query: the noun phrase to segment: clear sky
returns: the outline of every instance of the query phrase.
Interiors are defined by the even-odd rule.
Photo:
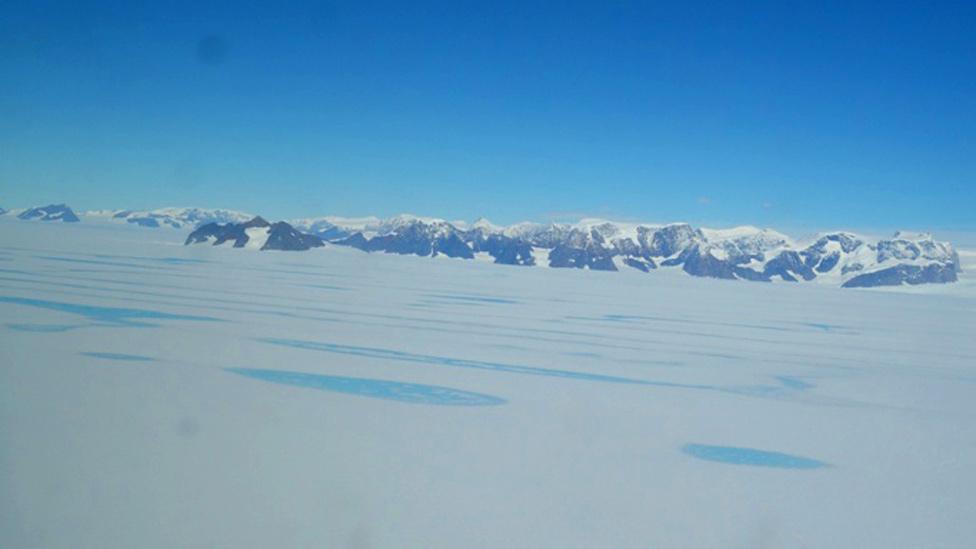
[[[908,2],[630,3],[584,2],[309,3],[267,2],[75,2],[5,2],[0,21],[0,206],[9,208],[62,200],[79,209],[192,205],[233,208],[280,218],[326,214],[383,216],[402,212],[469,220],[483,215],[497,222],[599,216],[618,219],[829,228],[890,227],[973,230],[976,222],[976,2]]]

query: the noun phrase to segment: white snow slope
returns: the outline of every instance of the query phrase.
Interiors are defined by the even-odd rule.
[[[339,548],[968,547],[976,536],[976,298],[974,255],[964,252],[961,283],[924,292],[843,290],[815,285],[754,285],[684,276],[522,269],[476,262],[440,262],[326,246],[309,252],[248,254],[209,246],[183,247],[181,238],[119,224],[44,225],[0,219],[0,548],[334,547]]]

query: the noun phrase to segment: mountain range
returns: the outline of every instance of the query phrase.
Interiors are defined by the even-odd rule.
[[[491,261],[498,264],[532,267],[571,268],[610,271],[630,269],[646,272],[661,268],[677,268],[692,276],[751,281],[823,282],[844,287],[861,287],[956,282],[960,267],[958,255],[949,243],[936,241],[930,234],[899,232],[891,237],[874,241],[850,232],[826,232],[809,242],[799,243],[774,230],[749,227],[718,229],[696,228],[687,223],[655,224],[619,223],[601,220],[583,220],[577,223],[522,223],[501,227],[482,219],[471,224],[406,215],[386,219],[325,217],[271,223],[262,218],[230,210],[191,208],[167,208],[145,211],[88,211],[84,216],[154,228],[193,229],[185,240],[186,245],[207,243],[262,250],[302,251],[331,244],[372,252]],[[79,219],[65,204],[31,208],[18,214],[19,219],[75,222]]]
[[[262,250],[303,251],[316,247],[324,246],[323,240],[316,236],[300,232],[286,222],[270,223],[260,217],[255,217],[244,223],[226,223],[222,224],[214,222],[203,224],[196,229],[186,238],[185,245],[204,243],[210,243],[217,246],[232,241],[232,246],[238,248],[252,248]]]
[[[32,207],[22,211],[17,214],[18,219],[25,220],[54,221],[67,222],[71,223],[80,221],[77,215],[66,204],[52,204],[45,206],[40,206]],[[1,211],[0,215],[7,213],[6,211]]]
[[[850,232],[829,232],[802,246],[777,231],[747,227],[719,230],[692,227],[685,223],[659,225],[627,224],[588,219],[574,224],[544,224],[522,223],[502,228],[482,219],[470,225],[405,215],[383,220],[372,218],[349,220],[335,217],[292,221],[292,227],[325,243],[356,248],[365,251],[436,257],[489,260],[498,264],[615,271],[630,268],[645,272],[660,268],[679,268],[691,276],[758,281],[820,281],[848,287],[955,282],[960,271],[958,255],[949,243],[935,241],[931,235],[900,232],[891,237],[873,242]]]
[[[252,219],[253,215],[235,211],[218,209],[186,208],[163,208],[149,211],[127,210],[109,212],[114,219],[141,226],[154,228],[162,226],[180,229],[185,228],[194,228],[203,224],[214,222],[221,223],[242,223]]]

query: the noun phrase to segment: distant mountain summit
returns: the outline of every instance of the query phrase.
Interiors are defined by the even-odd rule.
[[[231,241],[234,248],[252,248],[262,250],[303,251],[324,245],[323,240],[316,236],[300,232],[286,222],[270,223],[261,217],[257,216],[244,223],[208,223],[200,226],[189,235],[184,244],[189,245],[209,242],[213,245],[221,245]]]
[[[81,221],[76,214],[65,204],[50,204],[52,205],[33,207],[28,209],[20,213],[17,217],[22,220],[57,221],[72,223]]]
[[[877,261],[872,268],[864,268],[864,262],[857,261],[853,266],[862,268],[850,270],[854,275],[843,283],[843,287],[870,287],[903,284],[944,283],[957,281],[957,273],[961,271],[959,256],[949,243],[934,241],[931,235],[899,232],[892,239],[882,240],[867,249],[872,253],[867,257]],[[848,259],[847,268],[852,266]]]
[[[219,209],[187,208],[170,207],[151,210],[136,211],[130,210],[124,210],[111,212],[110,217],[114,220],[124,221],[131,224],[150,228],[167,227],[179,229],[184,228],[194,228],[207,223],[240,223],[245,222],[255,216],[238,211]]]

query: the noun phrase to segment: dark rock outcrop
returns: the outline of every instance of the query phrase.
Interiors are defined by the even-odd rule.
[[[158,228],[160,225],[157,219],[152,217],[133,217],[126,219],[127,223],[133,224],[144,227],[153,228]]]
[[[69,222],[79,222],[80,220],[74,212],[66,204],[53,204],[48,206],[33,207],[19,214],[17,219],[26,220],[54,221]]]
[[[651,272],[649,271],[657,268],[657,266],[653,260],[638,259],[632,257],[628,257],[623,260],[623,263],[627,265],[643,272]]]
[[[557,268],[588,268],[594,270],[614,271],[618,270],[613,261],[613,254],[608,251],[594,247],[580,248],[567,245],[558,245],[549,252],[549,266]]]
[[[300,251],[304,251],[316,247],[321,247],[325,245],[322,239],[314,235],[305,234],[300,232],[284,221],[272,224],[268,232],[268,238],[260,250]]]
[[[697,245],[682,254],[682,269],[687,273],[693,276],[726,279],[735,279],[735,267],[732,263],[718,258],[703,250]]]
[[[229,242],[233,242],[233,247],[240,248],[246,246],[250,239],[247,229],[266,229],[267,238],[260,248],[262,250],[301,251],[323,246],[324,242],[316,236],[302,233],[286,222],[279,222],[272,224],[260,217],[256,217],[245,223],[210,223],[200,226],[187,237],[185,245],[208,242],[212,239],[214,245],[219,245]]]
[[[673,224],[654,230],[646,247],[648,254],[653,257],[671,257],[705,240],[701,231],[693,228],[687,224]],[[649,234],[645,230],[644,235]]]
[[[522,240],[494,234],[482,239],[471,241],[474,252],[486,252],[495,259],[495,263],[500,264],[530,266],[535,266],[535,259],[532,252],[533,248],[530,244]]]
[[[184,245],[208,242],[212,237],[214,240],[213,245],[221,245],[229,241],[234,241],[233,246],[239,248],[244,247],[249,240],[246,230],[252,228],[270,227],[270,223],[258,216],[245,223],[238,224],[232,223],[221,224],[219,223],[208,223],[199,227],[188,235]]]
[[[953,265],[935,264],[930,264],[925,266],[911,265],[898,265],[888,268],[855,276],[844,283],[841,287],[850,288],[888,286],[893,286],[905,284],[914,285],[932,283],[948,283],[957,281],[957,270]]]
[[[817,277],[812,269],[805,263],[798,252],[794,251],[783,251],[773,259],[766,263],[763,272],[763,276],[769,280],[778,275],[783,281],[797,282],[797,276],[807,281],[812,280]]]
[[[365,251],[369,251],[367,249],[368,241],[362,233],[357,232],[357,233],[343,239],[333,241],[333,243],[337,245],[348,246]]]

